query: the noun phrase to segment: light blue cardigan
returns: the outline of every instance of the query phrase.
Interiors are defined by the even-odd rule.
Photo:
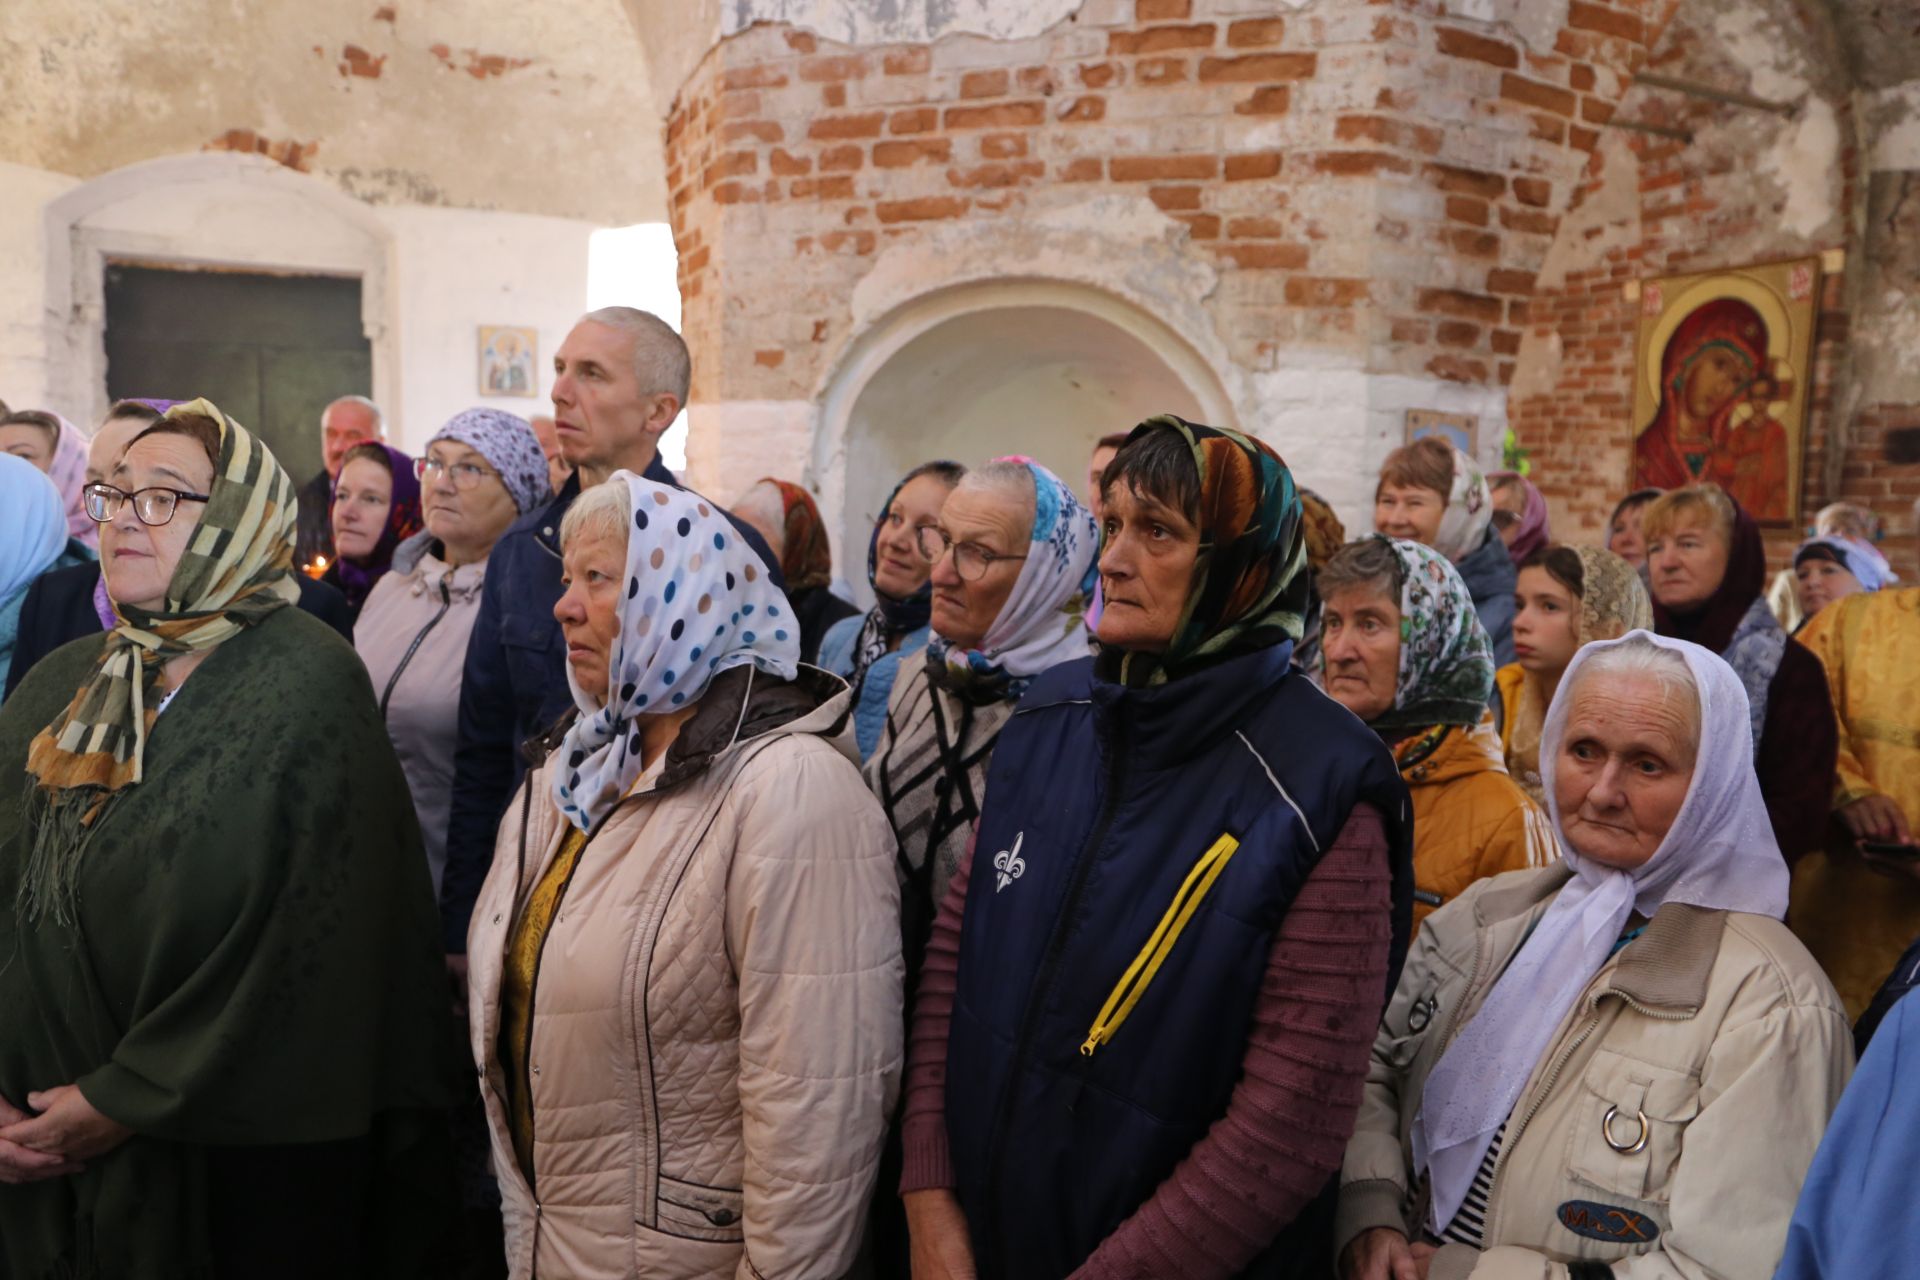
[[[930,627],[924,626],[905,635],[899,648],[882,656],[870,666],[853,712],[857,746],[864,762],[876,750],[885,726],[888,700],[903,660],[924,650],[930,635]],[[859,637],[866,615],[860,614],[839,621],[826,632],[820,643],[817,665],[844,677],[851,677]]]

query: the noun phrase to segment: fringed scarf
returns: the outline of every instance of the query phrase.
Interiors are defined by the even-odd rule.
[[[173,571],[161,610],[151,611],[123,603],[91,674],[62,713],[35,737],[29,748],[27,806],[34,835],[15,910],[27,921],[73,922],[78,868],[86,844],[118,796],[142,781],[146,742],[157,715],[157,688],[168,660],[213,649],[299,598],[291,573],[295,501],[292,482],[263,443],[204,398],[175,407],[165,417],[202,414],[220,426],[220,450],[210,494],[188,547]],[[189,518],[193,508],[183,505],[174,518]]]

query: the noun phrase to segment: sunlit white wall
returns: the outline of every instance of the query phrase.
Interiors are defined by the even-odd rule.
[[[681,318],[681,300],[677,283],[677,255],[668,223],[647,223],[595,231],[589,240],[588,310],[619,304],[650,311],[679,331]],[[663,461],[677,473],[685,469],[687,416],[685,410],[659,442]]]

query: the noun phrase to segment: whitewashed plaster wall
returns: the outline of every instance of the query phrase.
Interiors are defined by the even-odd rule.
[[[551,353],[585,308],[591,224],[570,219],[400,204],[371,206],[255,156],[205,155],[148,163],[82,185],[64,175],[6,165],[8,199],[0,202],[0,396],[16,406],[44,406],[91,424],[106,404],[99,273],[103,258],[122,257],[187,266],[223,265],[353,276],[362,280],[364,324],[374,353],[374,395],[388,411],[391,437],[403,448],[417,449],[445,419],[464,407],[487,402],[524,416],[547,409]],[[533,397],[486,397],[479,395],[477,328],[483,324],[533,326],[539,333],[539,394]]]
[[[464,408],[485,403],[525,417],[551,411],[552,354],[586,308],[589,239],[595,226],[567,219],[415,206],[387,206],[378,211],[394,233],[395,295],[399,310],[400,393],[398,407],[402,447],[415,452],[448,417]],[[484,324],[531,326],[538,330],[537,393],[534,397],[492,397],[479,395],[477,327]]]
[[[43,284],[46,266],[42,219],[46,205],[79,183],[69,176],[0,161],[0,274],[0,400],[18,409],[54,403]]]

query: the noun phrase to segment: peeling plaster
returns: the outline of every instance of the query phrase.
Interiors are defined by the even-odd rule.
[[[1608,254],[1637,244],[1642,240],[1638,160],[1625,137],[1617,133],[1604,135],[1596,155],[1601,183],[1564,217],[1537,276],[1537,290],[1544,292],[1564,287],[1568,272],[1583,269],[1604,259]],[[1526,352],[1521,357],[1524,372]]]
[[[1841,129],[1835,111],[1825,100],[1814,96],[1806,101],[1784,145],[1769,150],[1760,160],[1756,173],[1771,175],[1786,194],[1781,216],[1782,227],[1798,236],[1813,238],[1837,213],[1835,198],[1840,186]]]
[[[1567,23],[1568,0],[1446,0],[1441,10],[1448,15],[1493,25],[1505,26],[1534,52],[1544,54],[1553,50],[1558,36]]]
[[[1015,5],[1004,0],[726,0],[721,13],[720,36],[729,36],[761,22],[790,24],[849,46],[897,43],[930,43],[948,34],[969,33],[1000,40],[1023,39],[1040,34],[1079,11],[1085,0],[1023,0]]]
[[[1217,286],[1218,272],[1188,249],[1187,232],[1144,197],[1110,194],[1036,213],[1014,225],[1001,221],[957,221],[930,228],[927,233],[885,250],[852,293],[851,308],[856,332],[892,309],[935,288],[968,281],[1027,277],[1076,282],[1116,293],[1164,320],[1203,352],[1218,369],[1230,363],[1204,305]]]
[[[665,218],[665,164],[643,45],[620,0],[570,0],[563,22],[539,6],[514,6],[498,0],[446,0],[381,8],[365,0],[315,0],[270,5],[258,21],[237,21],[231,0],[170,0],[169,4],[107,7],[54,0],[3,0],[13,39],[0,38],[0,159],[86,179],[154,158],[193,153],[210,143],[247,149],[247,138],[269,140],[259,151],[365,194],[473,208],[555,214],[613,225]]]
[[[1920,79],[1869,96],[1865,104],[1865,116],[1872,140],[1870,168],[1877,171],[1920,169]]]
[[[1722,46],[1726,54],[1748,71],[1750,91],[1756,96],[1775,102],[1795,102],[1810,89],[1802,53],[1795,42],[1781,39],[1779,29],[1755,22],[1751,10],[1736,6],[1716,15],[1712,25],[1712,35]]]

